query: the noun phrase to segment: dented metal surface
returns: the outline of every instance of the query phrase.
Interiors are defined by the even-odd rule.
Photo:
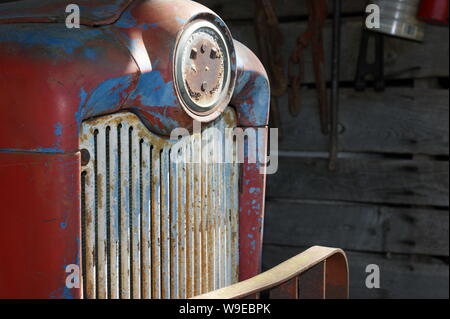
[[[183,137],[179,143],[153,135],[133,113],[120,113],[84,122],[82,126],[80,146],[91,154],[91,159],[82,170],[82,199],[83,289],[85,298],[187,298],[227,286],[238,281],[238,196],[238,163],[222,163],[219,154],[232,153],[237,154],[232,132],[225,129],[235,127],[237,123],[234,111],[229,108],[225,116],[206,128],[201,135]],[[223,140],[214,134],[215,129],[223,133]]]

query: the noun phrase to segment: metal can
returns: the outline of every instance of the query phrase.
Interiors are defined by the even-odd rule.
[[[449,0],[422,0],[419,9],[418,18],[423,21],[430,24],[443,25],[448,25],[449,11]]]
[[[423,41],[424,37],[424,24],[418,20],[417,16],[420,0],[370,0],[369,4],[377,5],[380,9],[380,28],[372,29],[371,30],[394,36],[417,41]]]

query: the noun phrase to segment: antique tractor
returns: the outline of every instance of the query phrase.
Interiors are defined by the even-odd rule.
[[[255,129],[258,157],[266,157],[270,88],[264,68],[254,54],[243,45],[233,39],[226,25],[214,12],[192,1],[180,0],[26,0],[3,3],[0,10],[0,298],[140,298],[241,297],[256,296],[264,290],[278,291],[278,296],[294,296],[345,297],[348,291],[346,257],[340,250],[314,248],[287,263],[274,272],[260,275],[265,188],[265,161],[249,161],[249,152],[234,133],[234,128]],[[302,281],[295,278],[304,273],[317,290],[299,290]],[[173,131],[181,128],[188,133],[173,137]],[[68,15],[79,12],[79,27],[75,18]],[[69,11],[71,3],[76,3],[76,11]]]

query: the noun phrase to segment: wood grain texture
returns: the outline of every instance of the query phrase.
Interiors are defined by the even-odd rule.
[[[449,207],[449,167],[448,162],[418,161],[408,160],[352,159],[339,159],[337,172],[328,171],[328,160],[308,158],[279,158],[279,169],[277,173],[268,177],[267,193],[270,198],[274,197],[313,200],[334,200],[358,202],[425,205]]]
[[[197,2],[201,3],[213,10],[224,19],[252,20],[255,9],[253,0],[197,0]],[[305,17],[308,13],[306,1],[292,0],[275,0],[275,9],[280,18],[301,17]],[[347,0],[342,2],[342,14],[359,14],[363,15],[365,8],[366,0]],[[328,8],[332,10],[332,1],[328,0]]]
[[[392,37],[385,37],[385,74],[393,79],[404,79],[430,77],[449,77],[449,50],[448,41],[442,41],[449,38],[449,28],[426,25],[426,39],[423,44]],[[344,18],[342,24],[341,81],[354,81],[356,73],[357,61],[363,21],[361,18]],[[283,55],[287,65],[288,58],[291,54],[296,44],[297,37],[306,30],[308,24],[304,22],[281,23],[281,30],[284,36],[284,44],[280,51]],[[227,23],[235,39],[243,43],[257,53],[258,52],[253,23],[231,22]],[[330,80],[331,42],[331,21],[327,21],[324,33],[325,53],[325,71]],[[309,48],[304,53],[305,72],[304,83],[315,83],[312,58]],[[403,72],[419,66],[420,70]]]
[[[449,214],[447,210],[413,209],[365,205],[330,203],[294,203],[267,201],[266,208],[265,234],[264,243],[291,246],[307,246],[311,245],[334,246],[349,250],[386,253],[416,254],[438,256],[449,256],[449,245],[448,241],[449,229]]]
[[[340,150],[344,152],[364,152],[411,154],[449,155],[449,90],[398,88],[389,88],[385,93],[377,93],[372,90],[357,92],[352,89],[343,89],[341,97],[340,117],[341,131],[339,145]],[[321,134],[316,91],[307,89],[303,91],[303,100],[301,114],[297,117],[293,117],[288,113],[287,97],[279,98],[282,126],[284,133],[280,145],[280,150],[291,151],[328,151],[329,137]]]
[[[394,255],[389,257],[379,254],[371,254],[348,251],[346,252],[349,261],[350,275],[350,298],[355,299],[359,298],[376,299],[380,298],[387,299],[409,298],[414,299],[424,298],[429,299],[436,298],[445,299],[449,299],[449,265],[435,258]],[[268,269],[276,265],[282,261],[290,258],[305,250],[303,247],[291,247],[283,246],[265,245],[264,249],[263,260],[264,269]],[[381,277],[381,289],[368,289],[365,285],[365,281],[368,274],[364,271],[369,264],[375,264],[380,267]]]

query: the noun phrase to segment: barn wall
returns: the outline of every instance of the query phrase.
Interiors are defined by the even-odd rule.
[[[449,63],[448,28],[427,26],[425,42],[421,44],[394,38],[386,38],[385,49],[386,75],[390,78],[385,93],[377,93],[370,89],[357,93],[352,87],[356,69],[365,0],[343,0],[342,74],[341,123],[339,170],[333,173],[327,170],[328,138],[320,133],[316,93],[309,85],[302,89],[303,109],[296,119],[288,113],[287,96],[279,99],[283,134],[279,172],[268,179],[267,206],[263,258],[266,269],[314,245],[342,247],[348,253],[351,273],[351,298],[394,298],[449,297],[449,271],[448,265],[449,247],[449,98],[448,83]],[[253,0],[199,0],[214,10],[226,20],[236,38],[257,52],[253,26]],[[285,41],[282,51],[286,60],[294,47],[296,38],[306,27],[307,12],[304,1],[290,0],[276,0]],[[381,269],[381,289],[370,290],[365,287],[365,269],[368,264],[378,264]],[[314,84],[311,56],[307,50],[305,54],[306,69],[305,84]],[[328,20],[325,33],[327,60],[330,61],[331,20]]]

